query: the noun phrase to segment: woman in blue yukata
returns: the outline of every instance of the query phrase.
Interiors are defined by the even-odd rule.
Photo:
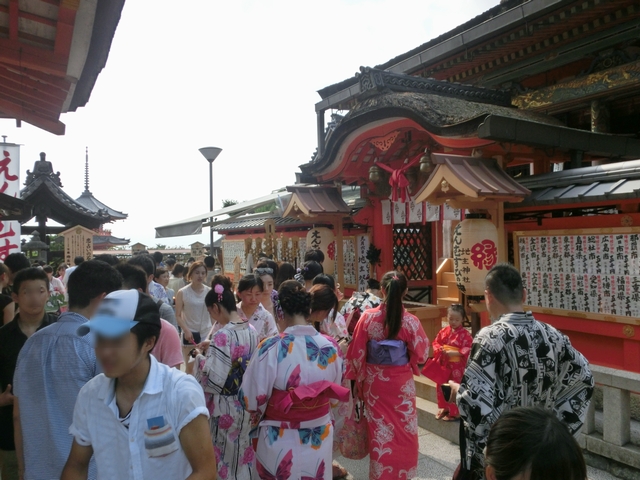
[[[245,373],[240,393],[245,409],[260,416],[256,461],[257,470],[261,479],[308,479],[313,480],[332,479],[333,420],[330,405],[349,399],[350,391],[341,386],[343,365],[335,341],[319,333],[308,321],[310,313],[311,296],[298,281],[286,281],[279,288],[279,297],[284,316],[286,328],[281,334],[264,340],[253,357]]]

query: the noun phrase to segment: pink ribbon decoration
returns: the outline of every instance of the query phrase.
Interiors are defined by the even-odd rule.
[[[397,203],[399,194],[403,203],[406,203],[408,190],[409,182],[405,175],[406,171],[418,163],[422,154],[408,163],[397,169],[395,169],[379,162],[375,164],[377,166],[390,173],[389,184],[392,189],[392,201]]]

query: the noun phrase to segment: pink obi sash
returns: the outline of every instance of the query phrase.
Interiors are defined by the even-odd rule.
[[[329,381],[325,380],[302,386],[285,391],[274,389],[267,405],[265,413],[265,420],[296,422],[308,421],[320,418],[329,413],[330,409],[330,399],[337,399],[341,401],[347,401],[351,392],[346,388]]]

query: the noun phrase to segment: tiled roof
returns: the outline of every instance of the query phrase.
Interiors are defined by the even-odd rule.
[[[232,218],[218,222],[213,228],[214,231],[224,231],[246,229],[262,228],[267,220],[273,219],[277,227],[278,226],[290,226],[304,225],[306,223],[296,218],[284,218],[272,213],[260,213],[256,214],[251,214],[236,218]]]
[[[505,204],[505,208],[511,209],[534,206],[550,206],[565,205],[575,203],[615,201],[619,200],[640,198],[640,160],[628,161],[561,171],[521,178],[519,183],[531,191],[530,195],[526,197],[522,203],[510,204]]]
[[[90,191],[86,190],[75,201],[89,210],[94,212],[105,211],[112,217],[112,220],[119,220],[126,219],[128,215],[119,211],[113,209],[104,204],[94,197]]]
[[[504,201],[509,200],[515,201],[529,194],[529,190],[514,180],[498,166],[495,160],[451,155],[433,155],[432,161],[436,166],[435,170],[415,198],[416,202],[428,201],[432,203],[458,198],[463,199]]]

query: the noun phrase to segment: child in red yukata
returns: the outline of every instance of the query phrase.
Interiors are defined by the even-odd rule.
[[[441,362],[450,372],[449,380],[459,383],[463,376],[473,340],[471,335],[463,326],[467,318],[464,306],[460,304],[453,304],[448,307],[447,314],[449,325],[441,329],[433,343],[434,360]],[[437,420],[454,421],[459,418],[459,411],[456,404],[447,402],[440,387],[437,387],[437,396],[439,409],[436,415]]]

